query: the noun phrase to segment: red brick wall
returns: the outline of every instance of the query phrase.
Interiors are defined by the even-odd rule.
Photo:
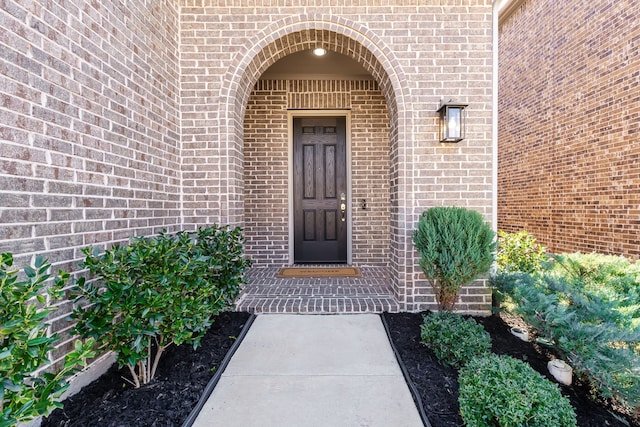
[[[298,108],[349,109],[351,116],[351,155],[353,264],[386,266],[390,264],[389,121],[385,100],[375,81],[282,81],[262,80],[257,83],[248,103],[244,124],[245,224],[246,250],[256,266],[289,264],[288,157],[289,142],[288,108]],[[367,200],[367,210],[361,208],[362,199]],[[323,90],[314,92],[319,87]]]
[[[594,251],[640,258],[640,143],[638,139],[640,123],[640,34],[637,24],[640,20],[640,5],[638,1],[599,2],[590,0],[564,2],[552,0],[528,0],[513,14],[501,22],[499,33],[499,163],[498,224],[500,229],[511,231],[527,229],[552,252]]]

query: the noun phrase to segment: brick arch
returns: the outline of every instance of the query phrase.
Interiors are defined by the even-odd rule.
[[[229,199],[221,215],[228,215],[227,222],[231,224],[242,224],[244,211],[243,195],[243,127],[244,115],[250,94],[255,84],[266,69],[281,58],[297,52],[321,46],[327,49],[350,57],[362,65],[376,80],[386,100],[390,119],[390,156],[392,187],[392,258],[396,267],[400,269],[407,255],[407,241],[405,229],[408,222],[402,207],[412,205],[407,199],[412,193],[401,186],[408,182],[407,178],[411,173],[411,152],[412,141],[411,108],[404,74],[395,55],[376,34],[369,29],[355,22],[331,15],[302,15],[287,18],[272,24],[251,38],[238,53],[225,76],[220,96],[221,130],[220,138],[222,153],[228,164],[227,194]]]
[[[367,28],[353,21],[331,15],[302,15],[294,17],[289,17],[272,24],[247,41],[243,49],[239,51],[225,76],[220,96],[222,129],[221,140],[223,146],[232,154],[234,150],[242,151],[242,125],[244,113],[252,88],[265,70],[279,59],[296,52],[320,46],[350,57],[361,64],[377,81],[386,100],[390,115],[392,140],[392,151],[397,141],[411,141],[409,134],[412,128],[408,124],[411,108],[408,101],[406,79],[394,54],[377,35]]]
[[[225,77],[221,95],[222,102],[234,100],[238,102],[228,106],[235,117],[241,119],[253,86],[267,68],[280,59],[290,54],[303,50],[308,50],[319,46],[350,57],[361,64],[377,81],[386,99],[393,121],[397,119],[399,107],[407,107],[405,79],[395,55],[376,34],[369,29],[353,21],[331,15],[302,15],[295,17],[290,17],[274,23],[250,39],[236,56]]]

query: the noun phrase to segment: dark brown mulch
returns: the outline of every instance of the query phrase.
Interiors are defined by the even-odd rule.
[[[388,326],[391,338],[409,375],[419,394],[427,416],[433,427],[451,427],[464,425],[458,411],[458,391],[457,372],[440,364],[435,356],[428,348],[421,344],[420,327],[425,313],[401,313],[395,314],[383,313],[384,318]],[[497,354],[505,354],[526,361],[536,370],[552,380],[545,367],[552,353],[536,344],[523,342],[509,332],[509,325],[498,315],[488,317],[473,317],[490,333],[492,340],[492,351]],[[560,386],[563,394],[568,397],[576,411],[579,427],[627,426],[636,426],[629,417],[615,411],[609,402],[591,400],[589,387],[579,381],[575,381],[571,386]]]
[[[248,313],[222,313],[202,341],[202,346],[194,351],[191,346],[170,347],[160,364],[157,379],[136,391],[121,378],[129,376],[126,368],[121,370],[113,367],[97,381],[84,388],[79,394],[67,400],[64,410],[57,410],[43,422],[42,426],[105,426],[110,427],[181,426],[195,406],[209,381],[249,318]],[[440,364],[431,351],[421,344],[420,330],[423,314],[415,313],[385,314],[384,318],[389,327],[389,333],[418,392],[429,419],[433,427],[451,427],[464,425],[458,413],[458,393],[457,372]],[[522,342],[508,332],[508,326],[500,317],[475,318],[492,336],[494,353],[507,354],[528,362],[537,370],[546,376],[546,365],[549,354],[537,345]],[[562,392],[569,397],[577,413],[580,426],[596,427],[633,425],[628,417],[617,413],[605,402],[594,402],[589,397],[589,389],[582,384],[578,383],[569,387],[561,387]]]
[[[57,409],[48,418],[43,421],[42,426],[103,426],[108,427],[179,426],[183,423],[197,403],[205,388],[249,318],[250,314],[230,312],[220,314],[201,342],[201,346],[195,351],[191,345],[171,346],[161,360],[155,379],[150,383],[136,390],[121,378],[130,376],[127,368],[118,369],[117,364],[96,381],[84,388],[65,402],[64,409]]]

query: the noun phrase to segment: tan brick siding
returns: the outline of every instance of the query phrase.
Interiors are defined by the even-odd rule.
[[[392,270],[398,298],[404,308],[414,310],[433,307],[433,296],[418,267],[410,235],[419,214],[429,206],[454,204],[476,209],[492,221],[492,106],[492,35],[491,28],[492,6],[490,1],[367,2],[365,7],[357,0],[345,2],[314,1],[300,5],[285,1],[220,2],[209,0],[181,1],[181,59],[184,96],[181,106],[185,152],[183,166],[193,179],[185,183],[185,205],[206,200],[208,207],[188,215],[187,221],[202,222],[217,220],[242,224],[247,212],[246,199],[234,194],[246,194],[247,186],[243,150],[245,146],[245,109],[255,84],[268,67],[284,56],[321,45],[329,50],[349,56],[361,64],[377,82],[385,101],[389,119],[389,212],[390,240],[388,259]],[[436,109],[443,96],[469,103],[467,139],[458,144],[447,146],[438,143]],[[482,296],[462,300],[461,310],[487,311],[490,301],[490,292],[481,282],[477,290]],[[323,98],[292,95],[295,101],[311,107],[348,102],[343,95]],[[220,164],[213,172],[200,166],[203,157]],[[277,227],[278,239],[284,239],[282,227]]]
[[[351,201],[352,219],[352,258],[354,265],[389,266],[390,232],[389,121],[385,100],[375,81],[268,81],[260,80],[249,99],[244,124],[244,179],[246,248],[255,265],[289,265],[289,198],[288,194],[289,146],[288,110],[313,107],[334,110],[349,108],[351,116],[351,171],[352,193]],[[362,209],[362,200],[366,200],[366,209]],[[317,88],[328,91],[320,93]]]
[[[568,2],[548,0],[528,0],[500,26],[499,147],[499,171],[498,216],[499,228],[511,231],[527,229],[552,252],[594,251],[640,258],[640,142],[638,138],[640,107],[640,52],[638,43],[640,11],[637,1],[598,2],[583,0]]]
[[[49,259],[57,270],[76,271],[81,247],[128,240],[128,236],[153,233],[163,228],[175,228],[181,221],[180,186],[178,35],[178,8],[170,3],[149,0],[126,3],[70,1],[66,2],[3,2],[0,11],[0,201],[0,252],[13,252],[16,266],[28,265],[34,256],[41,255]],[[66,336],[70,303],[63,303],[52,320],[53,328]],[[52,355],[55,360],[70,348],[71,343],[65,343]]]
[[[255,265],[289,265],[289,232],[288,228],[289,208],[288,182],[289,176],[289,137],[287,103],[288,93],[288,82],[270,80],[258,82],[249,100],[244,123],[244,187],[245,209],[244,228],[247,241],[246,250]]]
[[[433,295],[419,270],[410,235],[421,212],[430,206],[453,204],[477,209],[492,220],[492,110],[491,0],[364,1],[206,0],[103,2],[83,0],[44,2],[9,0],[0,3],[0,217],[0,250],[13,252],[20,266],[37,254],[47,257],[59,268],[74,272],[81,257],[80,248],[125,241],[131,236],[219,222],[247,226],[256,257],[260,247],[259,233],[270,230],[259,262],[270,264],[284,262],[287,251],[286,209],[280,199],[287,169],[285,149],[286,108],[343,108],[351,111],[352,161],[353,263],[389,266],[399,306],[409,311],[433,307]],[[284,87],[252,91],[267,67],[286,55],[320,45],[358,61],[376,82],[325,82],[339,86],[297,90]],[[467,139],[456,145],[437,143],[437,106],[444,96],[469,103]],[[462,310],[488,310],[488,291],[482,284],[473,291],[483,296],[463,299]],[[64,331],[69,304],[63,304],[53,327]],[[266,156],[272,188],[259,188]],[[269,126],[269,141],[259,138],[257,125]],[[268,195],[265,202],[256,200],[260,191]],[[361,199],[367,199],[367,211],[360,209]]]
[[[352,201],[351,206],[353,218],[352,232],[353,262],[357,265],[373,265],[390,266],[390,158],[389,119],[385,100],[378,88],[373,82],[352,82],[351,100],[352,106],[351,116],[352,160]],[[366,209],[362,209],[362,200],[366,200]]]
[[[76,273],[82,247],[126,241],[131,236],[223,222],[247,227],[248,250],[260,265],[287,263],[287,204],[282,197],[287,181],[287,108],[323,108],[350,109],[352,139],[353,264],[389,266],[398,303],[403,310],[433,309],[433,296],[418,267],[410,235],[422,210],[435,205],[460,204],[481,211],[489,221],[495,214],[492,210],[491,81],[492,80],[491,39],[492,0],[313,0],[297,4],[289,0],[138,0],[129,2],[71,0],[63,2],[0,1],[0,252],[13,252],[18,266],[28,263],[35,255],[44,255],[55,267]],[[283,56],[319,45],[357,60],[376,81],[326,81],[314,90],[290,88],[290,81],[259,82],[262,72]],[[441,97],[453,97],[469,104],[468,139],[450,147],[437,143],[436,110]],[[465,289],[460,310],[488,312],[491,294],[481,281]],[[634,101],[631,88],[626,94],[610,92],[611,99],[600,99],[596,84],[581,95],[581,102],[599,99],[593,108]],[[598,139],[610,165],[630,158],[617,139]],[[62,303],[51,328],[68,339],[70,302]],[[607,192],[607,210],[621,194],[637,193],[637,184],[616,175],[619,192]],[[628,81],[620,69],[590,70]],[[606,211],[602,202],[598,211],[610,221],[622,211]],[[52,354],[56,360],[70,348],[67,341]],[[624,122],[629,136],[637,130],[632,120]],[[613,48],[607,60],[625,59]],[[618,128],[601,117],[599,126]],[[367,199],[368,210],[361,210],[361,199]],[[637,51],[629,48],[626,54],[632,59]],[[628,212],[638,207],[628,199]],[[593,47],[595,56],[607,53]],[[628,110],[629,118],[636,118],[635,110]]]

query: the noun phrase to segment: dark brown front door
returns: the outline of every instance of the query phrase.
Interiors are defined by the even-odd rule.
[[[346,117],[294,117],[294,176],[294,263],[347,263],[347,234],[346,209],[348,205],[346,198],[347,192],[346,169]]]

